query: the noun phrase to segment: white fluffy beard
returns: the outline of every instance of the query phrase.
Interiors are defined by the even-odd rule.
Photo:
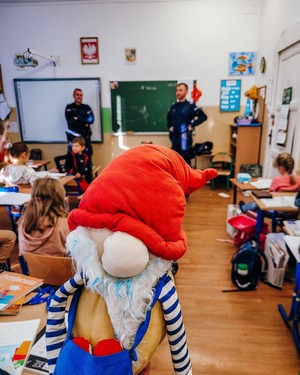
[[[103,243],[106,237],[113,233],[106,229],[94,229],[79,227],[67,237],[67,247],[70,252],[72,257],[76,264],[77,272],[82,273],[86,284],[86,287],[100,294],[105,300],[112,325],[114,329],[116,337],[125,349],[129,349],[133,346],[136,333],[140,325],[145,319],[148,310],[153,299],[153,290],[159,278],[171,268],[172,262],[157,257],[151,254],[149,262],[145,270],[135,277],[122,279],[114,277],[105,272],[101,263],[101,258],[103,251]]]

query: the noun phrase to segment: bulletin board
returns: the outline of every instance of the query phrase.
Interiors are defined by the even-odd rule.
[[[223,79],[225,80],[221,80],[220,93],[220,101],[219,108],[220,112],[239,112],[240,110],[241,88],[241,80],[239,79]]]
[[[83,92],[83,103],[89,105],[92,109],[94,114],[95,120],[91,126],[92,134],[92,142],[103,142],[103,135],[101,117],[100,88],[100,78],[60,78],[56,79],[14,79],[14,84],[21,137],[22,141],[28,143],[67,143],[65,131],[67,130],[67,123],[65,117],[65,107],[74,101],[73,96],[73,92],[75,88],[80,88]]]

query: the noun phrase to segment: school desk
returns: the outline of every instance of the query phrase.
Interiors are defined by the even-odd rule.
[[[258,207],[257,214],[256,235],[258,239],[262,230],[265,214],[265,212],[270,210],[279,211],[297,212],[300,210],[296,207],[290,207],[288,200],[285,201],[285,197],[289,197],[290,201],[294,201],[297,192],[271,192],[273,198],[278,198],[278,200],[269,199],[267,205],[264,203],[266,200],[258,198],[250,191],[249,195],[253,201],[254,200]]]
[[[14,322],[26,320],[39,319],[41,320],[38,332],[45,326],[47,317],[46,304],[47,303],[40,303],[42,304],[30,305],[23,305],[20,311],[17,315],[6,316],[4,315],[0,315],[0,322]],[[36,293],[31,293],[27,296],[26,297],[26,301],[30,300],[31,298],[35,296]],[[25,370],[22,373],[22,375],[30,375],[31,373]]]
[[[254,187],[254,186],[249,183],[242,183],[238,182],[237,178],[230,178],[230,182],[232,183],[233,187],[233,202],[231,203],[236,204],[237,202],[237,189],[238,189],[243,192],[244,191],[250,190],[254,190],[258,189]]]
[[[295,344],[298,351],[300,354],[300,339],[299,328],[298,323],[299,325],[300,305],[300,255],[299,251],[300,247],[300,237],[285,235],[284,239],[289,248],[297,263],[296,271],[295,282],[291,304],[289,314],[287,314],[282,304],[278,304],[278,309],[286,325],[288,325],[291,320],[292,322],[292,331]]]
[[[73,181],[74,181],[75,177],[76,176],[70,175],[64,175],[66,176],[59,177],[58,180],[63,186],[67,185]],[[32,188],[33,187],[29,184],[21,184],[23,185],[18,185],[19,189],[19,192],[23,193],[27,193],[31,194]],[[51,177],[51,173],[49,173],[50,178]]]
[[[51,163],[51,161],[45,160],[32,160],[29,162],[27,162],[27,166],[28,166],[38,171],[43,169],[44,170],[46,171],[47,169],[47,165]]]
[[[32,195],[27,193],[9,192],[0,192],[0,205],[4,205],[8,206],[11,205],[15,205],[19,206],[24,204],[30,200],[31,196]]]

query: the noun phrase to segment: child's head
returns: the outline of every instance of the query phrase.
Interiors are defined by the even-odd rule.
[[[284,152],[278,155],[274,161],[273,166],[278,169],[279,173],[281,174],[288,173],[290,176],[293,172],[294,166],[294,160],[292,156],[288,153]]]
[[[9,159],[13,165],[14,164],[20,163],[24,164],[28,161],[30,154],[28,146],[25,143],[21,142],[15,142],[9,150]]]
[[[58,217],[63,217],[67,216],[65,205],[65,190],[61,183],[57,180],[49,177],[39,179],[35,180],[32,189],[32,197],[24,214],[24,227],[26,232],[29,233],[38,229],[47,222],[47,226],[53,226],[56,224]]]
[[[72,151],[76,154],[82,154],[85,148],[86,143],[83,137],[75,137],[72,141]]]

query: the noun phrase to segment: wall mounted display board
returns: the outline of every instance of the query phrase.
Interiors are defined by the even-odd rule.
[[[83,103],[87,104],[92,108],[95,118],[94,124],[91,125],[92,137],[92,142],[103,142],[103,137],[101,119],[100,86],[100,78],[59,78],[57,79],[14,79],[14,84],[19,122],[22,142],[31,143],[66,143],[67,141],[65,132],[67,128],[67,123],[65,117],[65,106],[73,102],[73,92],[75,88],[80,88],[83,92]]]
[[[112,131],[115,133],[132,132],[139,133],[158,133],[167,132],[167,113],[171,105],[176,99],[176,86],[178,81],[135,81],[131,82],[121,81],[110,81],[111,97],[112,123]]]
[[[219,108],[220,112],[238,112],[240,109],[241,87],[241,80],[239,79],[230,79],[228,80],[221,80],[220,95],[220,106]]]

